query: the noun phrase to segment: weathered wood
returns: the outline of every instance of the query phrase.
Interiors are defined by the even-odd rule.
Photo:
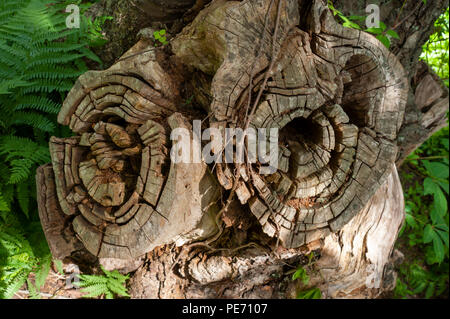
[[[75,234],[91,254],[100,258],[134,259],[158,246],[174,242],[179,245],[210,236],[216,232],[215,215],[218,209],[214,204],[218,199],[219,190],[206,164],[170,164],[168,151],[170,130],[180,126],[192,130],[187,121],[180,113],[176,113],[180,87],[176,75],[164,69],[158,61],[154,48],[148,46],[148,42],[143,40],[130,50],[113,66],[105,71],[90,71],[81,76],[67,97],[58,116],[59,122],[70,127],[77,136],[64,139],[52,137],[50,141],[50,150],[55,178],[50,174],[48,165],[40,170],[38,184],[49,185],[45,190],[40,185],[41,200],[40,209],[44,224],[47,220],[64,221],[58,230],[60,234],[72,224],[74,232],[70,241],[76,241]],[[62,241],[48,226],[44,228],[55,256],[65,257],[72,253],[71,246],[57,244]],[[52,190],[59,203],[49,200]],[[71,216],[70,220],[64,215]]]
[[[247,188],[256,189],[249,207],[261,224],[263,231],[270,236],[279,238],[285,247],[294,248],[326,236],[339,230],[358,213],[390,173],[390,165],[395,159],[397,152],[396,138],[403,120],[408,87],[403,69],[399,61],[374,37],[366,33],[338,25],[323,1],[313,1],[312,5],[305,1],[287,1],[275,2],[260,0],[238,2],[214,1],[187,27],[174,39],[172,46],[174,53],[186,64],[214,76],[210,88],[212,104],[204,107],[212,112],[211,122],[232,127],[242,122],[243,114],[248,113],[244,100],[248,101],[250,88],[254,91],[253,98],[260,89],[264,90],[264,96],[250,120],[250,128],[279,128],[289,152],[288,163],[278,167],[285,171],[284,184],[290,186],[281,200],[276,193],[279,186],[270,184],[270,178],[253,174]],[[264,72],[270,73],[267,87],[261,89]],[[309,15],[299,17],[298,12],[309,10]],[[229,182],[225,181],[222,186],[229,189]]]
[[[40,215],[52,253],[62,258],[85,248],[111,269],[134,270],[147,261],[136,273],[131,283],[132,296],[137,298],[224,297],[291,297],[294,288],[283,272],[287,263],[295,267],[313,250],[322,254],[317,264],[323,277],[312,278],[312,284],[320,286],[326,297],[376,297],[395,282],[391,267],[392,248],[403,218],[401,189],[393,163],[415,147],[407,130],[414,122],[430,132],[441,125],[448,93],[429,71],[418,74],[412,91],[399,60],[371,35],[339,26],[322,0],[252,0],[236,1],[214,0],[202,11],[195,20],[171,41],[172,56],[167,55],[169,48],[155,49],[151,40],[144,38],[105,71],[91,71],[81,76],[69,94],[58,117],[59,122],[70,127],[76,136],[65,139],[51,138],[52,166],[40,167],[37,177]],[[259,174],[260,163],[241,165],[218,163],[209,167],[204,163],[175,163],[170,161],[170,130],[185,127],[193,136],[191,124],[197,104],[210,114],[201,118],[206,126],[222,129],[229,127],[279,129],[278,167],[275,173],[268,175]],[[236,196],[217,221],[215,216],[229,191]],[[413,101],[422,115],[410,120],[411,110],[405,110],[406,101]],[[174,247],[214,238],[212,252],[210,241],[180,250]],[[374,291],[366,276],[383,279]],[[192,93],[194,103],[185,103]],[[206,2],[197,1],[199,8]]]
[[[191,21],[209,0],[172,0],[168,1],[164,0],[100,0],[92,5],[85,14],[89,17],[93,19],[104,16],[112,16],[112,21],[106,21],[102,28],[103,35],[109,41],[100,48],[93,48],[94,52],[98,54],[107,66],[111,65],[139,40],[141,30],[145,28],[149,28],[154,30],[167,29],[167,35],[179,32],[184,25]]]
[[[409,91],[403,124],[397,139],[399,148],[396,163],[399,168],[407,156],[424,142],[435,132],[448,124],[444,115],[449,109],[448,90],[441,79],[419,58],[422,53],[422,47],[434,31],[434,23],[449,5],[449,0],[435,0],[431,2],[414,2],[398,3],[394,1],[388,2],[381,0],[374,0],[370,2],[380,7],[380,16],[388,28],[394,28],[399,35],[399,39],[391,39],[391,47],[390,51],[394,53],[403,66],[408,78]],[[363,1],[343,0],[336,0],[333,4],[347,15],[365,15],[367,3]],[[428,101],[422,104],[424,98]],[[429,103],[428,107],[423,107]],[[440,91],[442,95],[438,96]]]
[[[39,215],[43,229],[53,257],[61,260],[75,251],[80,250],[84,247],[77,239],[74,232],[68,226],[70,219],[62,212],[56,196],[55,195],[56,191],[55,176],[51,163],[38,168],[36,176],[37,194],[38,195],[37,200],[39,211]]]
[[[442,81],[429,66],[422,62],[417,65],[417,70],[412,80],[412,87],[414,94],[411,92],[408,101],[407,111],[405,117],[405,121],[399,133],[398,141],[399,147],[399,152],[396,162],[398,167],[403,163],[404,159],[438,130],[448,125],[446,115],[449,109],[449,91]]]
[[[386,291],[394,290],[397,278],[394,269],[399,253],[394,251],[394,245],[404,220],[404,201],[402,187],[395,166],[386,181],[369,201],[361,212],[338,232],[327,237],[321,250],[321,257],[318,261],[316,267],[327,280],[315,275],[309,285],[318,285],[326,298],[376,298]]]
[[[290,270],[307,261],[306,255],[313,251],[320,252],[321,256],[317,261],[314,269],[308,269],[308,273],[311,277],[310,286],[320,287],[323,298],[375,298],[384,292],[392,289],[396,279],[394,268],[398,253],[392,249],[404,217],[403,191],[395,167],[393,171],[360,213],[337,233],[326,237],[325,241],[317,241],[301,248],[288,250],[280,247],[272,254],[259,247],[246,249],[238,255],[226,251],[220,254],[212,254],[199,253],[195,255],[184,256],[174,268],[173,253],[168,246],[160,247],[148,255],[149,264],[137,270],[130,283],[132,298],[294,298],[299,284],[292,281]]]

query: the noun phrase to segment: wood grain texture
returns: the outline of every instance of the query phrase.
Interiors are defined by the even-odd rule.
[[[70,218],[62,212],[56,196],[55,195],[56,191],[55,176],[51,164],[47,164],[38,168],[36,176],[37,194],[37,200],[39,211],[39,215],[42,227],[51,251],[53,257],[61,260],[68,256],[73,252],[77,250],[83,249],[83,245],[78,240],[74,232],[68,226],[70,223]]]
[[[185,11],[195,3],[192,16],[209,1],[179,0],[169,7],[167,18],[183,16],[184,22],[168,26],[169,46],[155,50],[148,29],[140,34],[144,38],[118,60],[108,47],[103,56],[114,66],[104,71],[92,71],[81,76],[67,98],[59,115],[59,122],[72,128],[75,136],[66,139],[52,138],[50,142],[52,164],[39,168],[37,174],[39,214],[52,253],[60,259],[86,249],[104,266],[124,272],[134,271],[130,291],[133,298],[295,298],[296,284],[287,270],[307,263],[307,255],[314,251],[317,258],[309,285],[320,287],[326,298],[374,298],[393,287],[396,279],[393,265],[399,254],[392,248],[404,217],[402,191],[393,162],[399,164],[407,154],[444,123],[448,102],[448,92],[429,68],[422,64],[415,65],[421,46],[431,31],[432,22],[446,1],[439,0],[423,5],[398,29],[401,41],[393,40],[392,54],[371,35],[339,26],[327,9],[325,1],[277,0],[211,1],[183,31],[173,38],[182,25],[191,19]],[[240,165],[218,163],[214,165],[173,163],[168,156],[171,146],[168,136],[173,128],[186,128],[192,134],[191,122],[200,114],[204,128],[245,127],[248,122],[250,128],[279,129],[278,167],[274,174],[260,174],[260,163]],[[121,4],[117,14],[131,23],[154,25],[145,18],[157,1],[138,2],[114,1]],[[137,25],[122,24],[117,29],[128,28],[110,45],[121,52],[135,41]],[[235,189],[236,196],[216,225],[215,217],[227,195]],[[382,10],[392,23],[396,19],[395,2],[383,2]],[[336,0],[350,8],[364,11],[365,3],[360,1]],[[98,4],[109,10],[109,0]],[[405,12],[417,4],[406,3]],[[199,105],[207,112],[193,112]],[[212,245],[201,245],[212,238]],[[223,231],[216,232],[222,221]]]
[[[154,250],[148,257],[149,263],[138,269],[131,279],[130,284],[131,289],[130,293],[133,298],[253,298],[295,298],[298,288],[298,284],[287,271],[307,262],[307,255],[313,252],[320,252],[321,256],[314,267],[315,271],[309,271],[310,280],[309,287],[320,287],[323,298],[375,298],[392,289],[396,281],[394,267],[397,261],[398,252],[392,248],[402,225],[404,216],[403,192],[395,166],[391,164],[392,172],[361,212],[337,233],[327,237],[324,241],[317,241],[296,249],[287,249],[280,247],[274,252],[269,253],[260,247],[249,248],[237,254],[225,252],[218,254],[210,254],[206,252],[199,252],[184,256],[174,268],[173,252],[168,245]]]
[[[240,179],[236,192],[241,203],[248,206],[259,222],[264,233],[279,240],[285,248],[296,248],[338,232],[360,211],[388,176],[397,152],[396,138],[402,123],[408,87],[401,64],[378,40],[364,32],[343,27],[337,23],[323,1],[264,0],[235,2],[217,0],[208,5],[172,42],[172,48],[177,58],[187,65],[214,76],[209,87],[212,103],[203,106],[213,114],[208,123],[213,127],[239,127],[248,114],[244,107],[252,103],[258,91],[262,97],[248,120],[248,127],[258,129],[279,129],[279,165],[275,174],[268,176],[258,173],[257,167],[249,164],[234,177],[232,164],[217,165],[216,172],[218,182],[228,190],[236,177]],[[159,245],[174,242],[182,244],[204,238],[215,232],[214,215],[209,212],[220,191],[205,164],[175,164],[170,162],[168,134],[179,126],[193,130],[178,112],[182,75],[145,39],[140,41],[106,71],[88,71],[79,78],[67,97],[58,116],[59,123],[69,126],[77,136],[64,139],[52,138],[50,144],[58,201],[63,213],[73,217],[74,230],[91,253],[98,257],[130,258],[139,256]],[[173,201],[175,194],[181,201]]]
[[[393,167],[392,173],[365,206],[363,210],[359,213],[337,233],[326,238],[317,267],[327,279],[325,283],[321,278],[312,279],[311,285],[318,283],[321,289],[328,298],[376,298],[384,291],[389,291],[395,289],[396,277],[394,269],[395,258],[398,253],[394,251],[394,245],[404,221],[404,200],[402,186],[395,167]]]
[[[87,72],[80,77],[68,95],[58,116],[58,122],[69,126],[76,135],[69,138],[50,138],[52,165],[41,168],[38,173],[39,210],[46,234],[54,255],[62,257],[69,256],[74,249],[68,244],[62,245],[55,232],[71,231],[73,241],[80,241],[91,254],[101,259],[134,259],[161,245],[175,242],[179,245],[210,236],[216,232],[215,215],[218,209],[214,204],[218,199],[219,189],[206,164],[175,164],[170,162],[169,153],[171,142],[169,138],[170,131],[178,127],[192,130],[184,116],[176,112],[180,97],[177,72],[169,66],[162,66],[154,49],[147,40],[139,42],[108,70]],[[61,222],[55,231],[48,224],[55,224]]]
[[[186,64],[213,76],[209,92],[212,98],[210,104],[203,107],[212,113],[209,125],[223,127],[245,127],[244,119],[260,90],[264,92],[250,121],[249,128],[279,129],[279,161],[276,173],[271,176],[260,175],[255,167],[247,169],[252,172],[249,180],[242,176],[223,178],[234,171],[233,165],[217,166],[217,177],[225,189],[230,189],[234,177],[239,179],[238,195],[242,203],[248,202],[250,209],[268,236],[279,238],[284,247],[295,248],[339,231],[360,211],[390,173],[390,167],[397,157],[397,136],[403,121],[408,90],[408,85],[402,65],[377,39],[367,33],[343,27],[337,23],[323,1],[272,1],[266,0],[231,2],[215,0],[201,12],[198,17],[175,38],[172,44],[173,52]],[[268,75],[267,85],[263,88],[265,76]]]

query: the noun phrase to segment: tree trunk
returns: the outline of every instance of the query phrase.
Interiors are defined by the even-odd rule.
[[[156,48],[153,40],[143,32],[140,40],[106,71],[89,71],[80,77],[66,99],[58,117],[59,123],[69,126],[76,135],[67,139],[51,138],[50,145],[52,163],[38,169],[37,180],[40,217],[53,255],[57,258],[70,258],[135,272],[129,285],[134,298],[251,298],[282,298],[295,296],[298,283],[289,281],[291,270],[302,264],[311,272],[311,286],[320,287],[325,298],[374,298],[395,285],[393,265],[399,258],[393,247],[404,218],[403,195],[395,166],[434,131],[443,125],[448,103],[448,92],[426,65],[416,66],[417,53],[430,28],[411,38],[410,28],[402,29],[402,43],[393,47],[396,56],[371,35],[339,25],[323,1],[265,0],[225,1],[214,0],[199,12],[196,18],[170,41],[170,47]],[[234,156],[231,161],[209,164],[193,159],[207,142],[200,139],[199,128],[214,128],[223,133],[226,128],[261,129],[268,133],[278,128],[277,155],[255,161],[259,144],[249,138],[245,140],[244,164]],[[191,162],[175,162],[176,143],[170,139],[172,131],[187,130]],[[445,2],[410,9],[413,14],[421,14],[429,26]],[[239,139],[224,138],[219,144],[212,144],[212,151],[219,157],[229,143],[239,148]],[[174,17],[184,11],[175,5]],[[195,12],[206,3],[197,1]],[[193,120],[202,120],[202,127],[197,127]],[[406,71],[397,57],[402,57]]]

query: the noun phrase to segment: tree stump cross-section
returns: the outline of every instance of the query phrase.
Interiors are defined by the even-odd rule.
[[[253,172],[249,179],[245,174],[237,177],[243,180],[236,192],[250,194],[240,202],[247,203],[267,235],[279,238],[286,248],[295,248],[338,231],[359,212],[389,175],[397,153],[396,137],[403,120],[408,89],[403,68],[397,59],[375,37],[363,32],[343,27],[337,23],[323,1],[269,1],[260,0],[236,2],[215,1],[200,14],[175,40],[172,46],[175,53],[184,63],[214,76],[211,83],[212,104],[207,108],[213,113],[212,121],[221,126],[240,124],[261,90],[262,95],[248,126],[255,128],[279,128],[279,163],[277,173],[265,177]],[[234,167],[224,167],[225,175],[232,178]],[[230,187],[231,181],[218,177],[224,187]]]
[[[221,192],[230,189],[234,182],[240,203],[247,206],[265,234],[278,239],[284,248],[297,248],[341,230],[366,204],[388,177],[397,154],[397,138],[404,116],[408,87],[402,65],[379,41],[367,33],[343,27],[336,22],[324,1],[264,0],[227,1],[215,0],[199,13],[196,19],[171,41],[172,59],[154,47],[150,41],[142,40],[121,57],[112,67],[104,71],[89,71],[80,77],[68,95],[58,116],[59,123],[69,126],[76,136],[64,139],[53,137],[50,141],[53,177],[47,165],[38,170],[39,210],[46,235],[71,228],[87,250],[95,256],[127,259],[141,256],[159,246],[172,243],[179,245],[203,240],[217,234],[216,216]],[[180,111],[183,76],[173,64],[175,60],[197,76],[211,79],[194,90],[196,104],[211,115],[208,120],[210,127],[236,127],[279,130],[279,158],[275,173],[268,175],[258,173],[258,162],[238,171],[236,164],[207,165],[203,163],[173,163],[170,159],[170,132],[176,128],[187,128],[192,133],[191,118]],[[41,216],[58,213],[65,224],[56,229]],[[61,251],[48,235],[50,247],[55,256],[65,256],[72,244]],[[48,190],[54,190],[58,203],[53,202]],[[208,92],[206,99],[198,92]]]
[[[58,118],[59,122],[68,126],[78,135],[70,138],[50,138],[50,148],[54,178],[49,178],[45,166],[38,170],[38,180],[45,183],[38,182],[41,216],[52,214],[66,216],[64,224],[58,226],[62,232],[66,227],[72,228],[77,237],[91,254],[100,258],[132,259],[140,256],[158,246],[173,242],[181,244],[193,238],[209,237],[215,231],[214,212],[218,209],[213,204],[218,200],[219,190],[206,164],[175,164],[170,162],[170,131],[178,127],[191,129],[188,122],[180,113],[176,113],[176,102],[179,85],[160,65],[153,50],[147,50],[148,44],[143,41],[138,43],[117,63],[106,71],[90,71],[81,76],[67,97]],[[53,253],[56,258],[67,256],[67,250],[61,250],[57,242],[48,240]],[[54,204],[44,191],[50,185],[55,191],[59,205]],[[43,219],[44,230],[51,226]]]

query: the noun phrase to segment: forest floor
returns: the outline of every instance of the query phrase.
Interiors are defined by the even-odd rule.
[[[73,273],[68,272],[68,273],[61,274],[57,271],[55,266],[53,264],[44,285],[41,287],[39,297],[41,299],[77,299],[82,298],[83,294],[79,288],[74,287],[72,283],[73,279]],[[34,296],[30,296],[30,292],[26,283],[14,294],[13,299],[28,299]],[[32,272],[29,277],[30,280],[33,281],[35,276]],[[74,265],[69,265],[73,268]]]

